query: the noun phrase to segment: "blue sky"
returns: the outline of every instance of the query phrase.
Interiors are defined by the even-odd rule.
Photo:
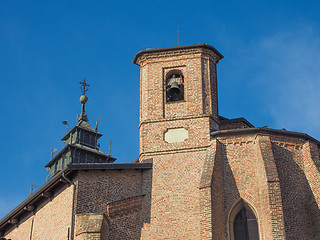
[[[44,166],[50,159],[51,148],[61,149],[64,145],[60,140],[67,130],[61,122],[67,120],[72,128],[76,121],[76,114],[81,112],[79,83],[85,76],[89,84],[87,111],[90,122],[93,127],[97,118],[102,117],[99,130],[104,135],[101,139],[101,150],[107,152],[109,142],[112,138],[112,154],[120,162],[130,162],[136,159],[139,153],[139,67],[131,63],[136,52],[146,49],[177,46],[177,22],[180,26],[180,45],[207,43],[219,50],[226,57],[218,63],[219,113],[228,118],[245,117],[256,126],[267,126],[271,128],[303,132],[320,139],[320,93],[320,2],[315,0],[296,1],[292,0],[274,1],[219,1],[215,0],[183,1],[2,1],[0,11],[0,86],[2,96],[0,126],[1,137],[0,200],[0,219],[28,196],[32,184],[42,185],[47,175]]]

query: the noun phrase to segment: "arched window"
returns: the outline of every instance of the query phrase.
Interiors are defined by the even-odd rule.
[[[166,101],[169,102],[179,101],[184,100],[184,78],[182,72],[179,70],[171,70],[171,71],[167,73],[166,78],[166,83],[165,81],[166,87]]]
[[[230,214],[229,221],[229,227],[230,231],[229,233],[231,237],[230,239],[233,240],[259,240],[259,236],[258,225],[257,219],[251,206],[243,200],[241,199],[234,207],[231,212]]]

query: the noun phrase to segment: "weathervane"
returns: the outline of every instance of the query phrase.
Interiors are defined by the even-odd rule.
[[[83,95],[81,96],[80,97],[80,101],[82,104],[82,111],[79,118],[77,116],[77,122],[86,121],[88,121],[87,114],[86,116],[85,109],[85,104],[88,100],[88,97],[85,95],[88,90],[89,84],[87,84],[85,77],[83,81],[84,82],[80,82],[81,86],[81,88],[80,86]]]
[[[83,81],[84,82],[80,82],[81,86],[80,87],[83,94],[84,96],[88,90],[88,87],[91,85],[87,84],[85,77]]]

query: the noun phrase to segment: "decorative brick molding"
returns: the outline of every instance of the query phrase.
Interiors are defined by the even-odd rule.
[[[108,224],[104,214],[92,213],[89,213],[85,214],[76,214],[75,217],[75,240],[108,240]]]
[[[139,196],[135,196],[125,199],[116,201],[108,203],[107,206],[107,211],[106,213],[109,218],[114,218],[123,217],[127,215],[136,213],[137,212],[141,211],[142,206],[142,202],[144,195],[137,195]]]
[[[276,141],[272,141],[273,144],[277,144],[278,146],[283,147],[289,149],[293,149],[291,150],[295,149],[299,150],[300,148],[300,151],[303,147],[303,144],[292,143],[284,142]]]

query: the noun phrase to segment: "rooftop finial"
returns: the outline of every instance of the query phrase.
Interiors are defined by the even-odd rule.
[[[85,77],[83,82],[80,82],[81,86],[82,87],[80,87],[83,94],[84,96],[88,90],[88,87],[91,85],[87,84]]]
[[[82,111],[80,115],[80,118],[78,119],[79,123],[81,120],[86,121],[88,121],[87,114],[86,116],[85,109],[85,104],[88,100],[88,97],[85,95],[88,90],[89,84],[87,84],[85,77],[83,81],[84,82],[80,82],[81,86],[80,87],[83,95],[80,97],[80,101],[82,104]]]

